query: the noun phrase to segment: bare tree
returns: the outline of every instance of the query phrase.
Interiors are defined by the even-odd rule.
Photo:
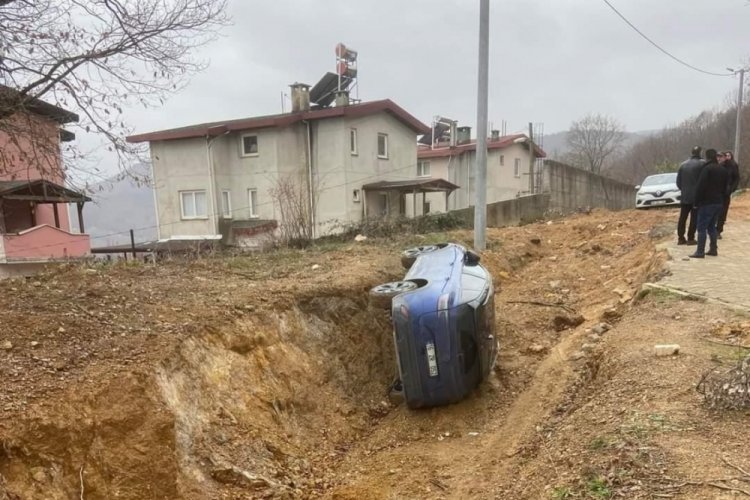
[[[625,138],[624,126],[614,118],[599,114],[589,114],[581,119],[572,123],[567,135],[567,141],[570,151],[568,161],[598,174],[607,161],[619,150]]]
[[[132,131],[123,118],[123,108],[135,105],[151,106],[161,104],[166,96],[184,86],[191,75],[205,67],[205,63],[194,58],[195,50],[215,38],[220,28],[227,23],[226,0],[0,0],[0,135],[3,143],[16,147],[0,148],[0,175],[21,161],[36,161],[38,167],[52,176],[60,161],[39,162],[44,158],[55,158],[58,154],[44,134],[37,133],[45,124],[27,117],[25,112],[48,102],[77,113],[81,120],[69,126],[101,136],[109,150],[117,153],[122,175],[126,174],[129,167],[142,151],[142,146],[128,144],[124,138]],[[77,169],[89,174],[80,150],[69,142],[64,149],[68,172]]]

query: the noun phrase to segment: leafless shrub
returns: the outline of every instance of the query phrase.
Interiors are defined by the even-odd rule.
[[[279,210],[279,244],[286,246],[304,247],[309,245],[313,237],[310,200],[306,182],[299,175],[279,176],[270,193],[271,197]]]
[[[746,356],[731,369],[725,373],[709,372],[703,376],[697,387],[698,392],[704,396],[704,402],[709,408],[718,409],[741,410],[750,409],[750,356]]]

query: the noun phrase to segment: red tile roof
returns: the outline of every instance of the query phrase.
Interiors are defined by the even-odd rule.
[[[476,140],[471,142],[459,145],[455,147],[442,146],[433,149],[428,146],[423,146],[418,149],[418,159],[438,158],[456,156],[463,154],[464,152],[476,150]],[[516,134],[501,137],[497,139],[487,139],[487,146],[488,150],[505,148],[511,146],[518,139],[527,138],[526,134]],[[546,157],[546,153],[539,147],[535,143],[534,148],[536,157],[541,158]]]
[[[430,128],[389,99],[345,106],[316,109],[304,112],[288,113],[231,120],[207,123],[129,136],[126,141],[133,143],[202,137],[219,135],[229,131],[238,131],[274,127],[283,127],[306,120],[313,120],[338,117],[347,117],[354,118],[386,111],[418,134],[430,133]]]

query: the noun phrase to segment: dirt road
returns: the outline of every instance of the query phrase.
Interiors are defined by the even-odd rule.
[[[389,321],[384,312],[367,308],[366,291],[373,285],[402,275],[397,250],[412,244],[448,239],[470,242],[469,232],[329,245],[310,250],[159,264],[63,269],[30,279],[0,282],[0,381],[0,499],[143,498],[608,498],[617,494],[628,498],[721,498],[732,493],[707,483],[737,473],[726,462],[748,469],[746,415],[710,413],[693,388],[704,371],[731,364],[743,351],[725,344],[748,342],[750,323],[741,313],[665,292],[639,293],[642,283],[663,277],[668,254],[656,246],[673,232],[674,210],[640,212],[599,212],[490,232],[484,260],[500,288],[496,306],[501,353],[494,377],[463,403],[419,412],[386,403],[385,392],[394,370]],[[654,358],[653,344],[679,342],[680,356]],[[735,216],[750,219],[750,201],[739,199]]]

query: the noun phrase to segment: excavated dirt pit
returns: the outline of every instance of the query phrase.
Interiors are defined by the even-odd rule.
[[[0,305],[9,312],[0,323],[0,342],[7,338],[13,347],[1,353],[0,377],[9,382],[0,402],[0,499],[279,498],[409,498],[424,497],[467,498],[501,492],[513,481],[513,460],[529,460],[541,453],[534,439],[548,422],[581,404],[576,400],[597,372],[599,349],[583,349],[590,328],[602,321],[614,322],[630,308],[629,300],[661,260],[647,231],[664,217],[656,212],[634,222],[629,214],[594,213],[552,223],[491,231],[483,259],[499,289],[496,306],[500,353],[495,374],[465,401],[444,408],[416,411],[387,403],[386,391],[395,374],[390,321],[385,311],[367,307],[366,291],[370,286],[402,275],[396,250],[414,242],[356,244],[331,251],[270,255],[274,262],[218,261],[159,267],[66,270],[23,282],[0,283]],[[471,236],[460,231],[448,237],[462,242]]]

